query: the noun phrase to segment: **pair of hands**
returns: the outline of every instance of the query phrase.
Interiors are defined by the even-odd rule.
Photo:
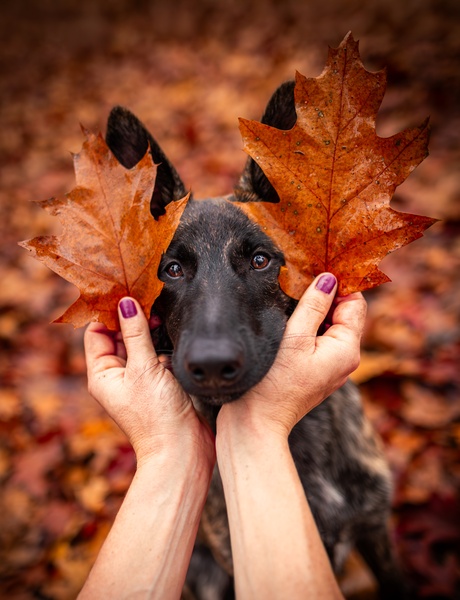
[[[278,354],[273,366],[261,382],[237,401],[223,406],[218,416],[218,429],[237,425],[240,434],[270,431],[286,440],[293,427],[302,417],[343,384],[359,362],[359,349],[366,313],[366,304],[360,293],[334,299],[336,285],[328,292],[333,282],[331,274],[324,274],[316,278],[304,294],[288,322]],[[121,335],[110,332],[102,324],[90,324],[84,336],[88,373],[89,391],[126,434],[136,453],[139,466],[151,456],[164,451],[178,458],[193,448],[211,467],[215,460],[214,437],[208,425],[202,421],[194,409],[191,400],[154,350],[151,340],[148,323],[136,301],[124,298],[125,311],[120,310]],[[331,324],[323,336],[317,336],[318,329],[329,313]]]

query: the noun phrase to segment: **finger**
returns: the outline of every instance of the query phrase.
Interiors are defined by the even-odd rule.
[[[128,359],[128,365],[132,367],[139,366],[143,368],[146,361],[157,357],[152,342],[148,322],[140,306],[136,300],[126,297],[121,300],[119,304],[119,311],[121,331]]]
[[[332,316],[332,326],[327,332],[327,334],[336,336],[340,327],[340,332],[348,331],[360,341],[363,334],[366,319],[367,307],[366,301],[361,293],[359,292],[343,297],[336,298],[336,306]]]
[[[334,299],[335,293],[337,289],[337,281],[334,275],[330,273],[323,273],[316,278],[304,293],[288,322],[286,329],[286,334],[291,335],[295,334],[299,335],[316,336],[319,327],[326,317]]]
[[[115,340],[116,348],[116,352],[117,356],[121,358],[126,362],[127,358],[126,348],[125,347],[122,335],[120,330],[116,335]]]
[[[111,367],[116,367],[120,366],[120,361],[116,353],[116,343],[115,339],[116,333],[109,330],[102,323],[90,323],[85,331],[84,340],[84,344],[88,373],[95,373]]]
[[[360,345],[365,323],[366,311],[367,308],[366,303],[361,293],[356,293],[348,296],[336,299],[337,304],[332,317],[332,324],[320,340],[319,346],[330,356],[332,351],[339,353],[336,360],[341,369],[346,371],[347,376],[359,366],[360,358]],[[330,341],[340,342],[331,346]]]

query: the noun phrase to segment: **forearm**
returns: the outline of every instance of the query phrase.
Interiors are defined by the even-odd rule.
[[[236,592],[239,600],[258,598],[270,599],[289,598],[294,600],[307,598],[326,599],[342,598],[308,504],[287,444],[276,436],[241,436],[236,428],[226,427],[217,431],[217,457],[224,488],[230,525]]]
[[[79,600],[106,598],[116,599],[127,598],[157,598],[162,600],[179,599],[184,582],[211,476],[211,469],[200,466],[198,461],[193,462],[183,457],[174,463],[169,458],[157,457],[142,465],[137,471],[112,528],[86,583],[79,596]]]

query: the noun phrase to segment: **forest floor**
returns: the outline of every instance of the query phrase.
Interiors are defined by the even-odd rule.
[[[369,71],[387,67],[389,84],[378,120],[378,134],[385,137],[431,117],[430,155],[398,189],[392,207],[441,219],[423,238],[385,259],[382,268],[394,281],[366,294],[369,310],[361,366],[353,377],[362,389],[366,411],[382,437],[395,480],[393,524],[395,542],[405,570],[419,598],[436,600],[460,598],[460,367],[459,363],[460,247],[459,228],[460,206],[460,6],[456,0],[360,1],[215,1],[177,2],[65,0],[59,3],[20,0],[2,5],[0,63],[0,449],[0,594],[3,598],[64,600],[76,597],[126,491],[135,467],[132,451],[121,433],[87,394],[81,329],[48,324],[76,298],[76,289],[30,258],[17,241],[59,230],[54,220],[30,202],[70,191],[75,184],[70,153],[81,150],[81,126],[101,131],[112,105],[126,105],[148,125],[197,197],[229,193],[245,163],[237,117],[259,118],[272,91],[297,70],[307,76],[317,76],[325,63],[328,45],[337,46],[349,29],[360,42],[361,57]],[[374,598],[376,588],[365,566],[354,556],[341,583],[348,599]]]

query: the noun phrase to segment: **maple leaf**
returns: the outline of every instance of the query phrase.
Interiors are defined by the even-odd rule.
[[[389,253],[422,236],[424,230],[434,223],[436,219],[395,211],[389,206],[394,190],[427,155],[428,135],[428,120],[418,128],[408,129],[389,138],[379,138],[375,131],[375,119],[384,94],[386,83],[385,71],[371,73],[365,70],[360,59],[358,44],[349,32],[337,49],[330,49],[325,69],[319,77],[308,79],[297,72],[295,90],[296,125],[290,130],[280,130],[257,122],[240,119],[240,127],[246,151],[259,165],[280,196],[280,203],[255,202],[239,203],[240,208],[273,238],[285,255],[286,265],[280,273],[280,285],[287,295],[298,299],[315,276],[324,271],[331,271],[338,279],[340,296],[370,288],[390,279],[375,266]]]
[[[163,253],[169,245],[189,197],[170,203],[166,208],[166,214],[155,221],[150,212],[150,203],[155,181],[156,169],[149,151],[133,169],[127,169],[120,164],[109,149],[102,136],[84,131],[85,139],[81,152],[74,156],[76,187],[63,197],[38,202],[40,206],[59,218],[63,226],[63,233],[59,236],[43,236],[19,243],[54,271],[80,289],[80,296],[56,322],[71,322],[76,328],[92,321],[102,322],[111,330],[119,330],[117,311],[118,302],[124,295],[137,298],[148,318],[153,303],[164,285],[157,277],[157,270]]]

